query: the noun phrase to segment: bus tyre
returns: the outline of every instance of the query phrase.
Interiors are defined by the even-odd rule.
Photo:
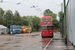
[[[52,37],[53,38],[54,37],[54,33]]]
[[[18,32],[15,33],[18,34]]]
[[[44,38],[43,35],[42,38]]]
[[[52,37],[53,39],[53,36]]]

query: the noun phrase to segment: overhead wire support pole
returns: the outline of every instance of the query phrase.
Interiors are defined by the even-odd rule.
[[[67,32],[66,27],[67,29],[66,24],[66,0],[64,0],[64,30],[65,40],[65,44],[67,44]]]
[[[6,19],[7,27],[8,28],[8,20],[7,21]],[[8,29],[7,30],[8,33]]]
[[[61,16],[61,34],[63,38],[63,16]],[[61,3],[61,11],[63,14],[63,3]]]
[[[12,14],[11,17],[11,27],[13,25],[12,18]]]
[[[61,16],[60,18],[60,35],[61,33]]]
[[[62,34],[62,17],[60,17],[60,34]],[[61,4],[61,13],[62,11],[62,2]]]

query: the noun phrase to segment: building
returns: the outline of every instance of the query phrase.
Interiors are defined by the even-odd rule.
[[[7,31],[8,28],[2,25],[0,25],[0,34],[7,34],[7,33],[8,29]]]
[[[75,0],[68,0],[66,8],[66,18],[67,22],[66,20],[67,24],[67,37],[70,42],[75,46]]]

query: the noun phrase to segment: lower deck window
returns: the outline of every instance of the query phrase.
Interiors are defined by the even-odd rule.
[[[42,30],[53,30],[53,27],[51,26],[42,26]]]

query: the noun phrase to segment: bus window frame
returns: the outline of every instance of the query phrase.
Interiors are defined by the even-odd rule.
[[[51,27],[51,30],[53,30],[53,26],[48,26],[47,25],[47,29],[48,31],[48,27]],[[49,29],[49,31],[50,31],[50,30]]]
[[[42,29],[43,25],[41,28],[42,31],[49,31],[51,30],[49,30],[48,29],[47,27],[49,27],[50,26],[47,26],[45,26],[47,28],[47,29],[46,30],[44,30]],[[53,30],[53,28],[53,27],[52,25],[51,27],[50,25],[51,28],[52,27],[52,29],[50,29]]]

